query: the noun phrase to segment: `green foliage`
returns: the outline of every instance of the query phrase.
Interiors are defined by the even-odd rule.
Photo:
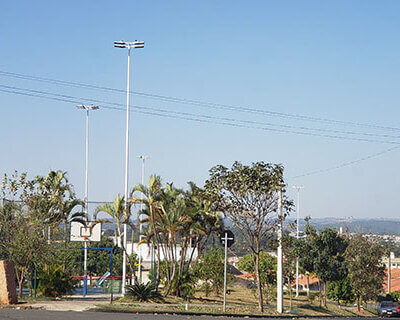
[[[357,234],[351,238],[345,254],[349,277],[357,299],[358,309],[360,300],[365,301],[376,299],[381,291],[384,275],[385,277],[384,267],[381,263],[381,259],[384,254],[384,248],[378,243],[362,235]]]
[[[220,165],[211,168],[209,178],[205,184],[206,193],[213,206],[216,211],[224,212],[225,215],[232,220],[234,225],[239,228],[246,238],[248,247],[254,255],[254,267],[259,298],[259,311],[263,311],[262,287],[260,281],[259,262],[259,254],[262,250],[261,244],[269,235],[272,230],[278,223],[277,210],[277,201],[279,192],[282,192],[282,199],[283,208],[286,213],[290,211],[293,205],[292,201],[288,200],[285,194],[285,186],[283,178],[283,173],[284,169],[282,165],[261,162],[257,162],[250,165],[244,165],[236,161],[230,169]]]
[[[389,299],[396,302],[400,302],[400,291],[394,291],[392,292],[391,292],[387,295],[391,298]]]
[[[83,243],[79,242],[68,242],[59,249],[56,262],[64,265],[66,270],[68,270],[73,275],[83,275],[83,257],[84,253],[83,249]],[[89,276],[102,276],[105,272],[109,271],[110,259],[110,255],[109,251],[101,250],[88,250],[87,270]],[[122,270],[122,257],[123,259],[122,249],[114,245],[113,240],[103,236],[102,237],[100,242],[89,242],[88,247],[94,247],[113,248],[113,275],[121,276]]]
[[[156,302],[162,301],[162,297],[160,293],[157,289],[157,287],[155,283],[150,281],[145,284],[139,284],[139,283],[132,285],[127,285],[126,288],[126,295],[136,301],[141,302],[153,301]]]
[[[195,293],[196,279],[194,275],[189,271],[185,271],[187,272],[183,272],[179,273],[179,277],[175,277],[174,280],[172,287],[172,291],[176,296],[181,297],[188,301],[193,297]]]
[[[185,284],[190,283],[190,269],[194,256],[194,247],[201,253],[207,241],[220,227],[220,218],[218,213],[210,209],[210,203],[203,193],[202,189],[197,187],[194,183],[189,183],[190,190],[186,191],[175,188],[172,183],[168,183],[164,186],[160,177],[151,175],[147,186],[138,185],[131,191],[130,204],[140,203],[144,205],[141,211],[142,217],[140,223],[145,225],[145,242],[154,244],[157,248],[155,253],[158,259],[163,253],[164,263],[160,266],[159,277],[165,288],[165,295],[171,293],[179,296],[186,292],[189,297],[190,286]]]
[[[62,266],[55,265],[51,265],[45,270],[39,271],[39,277],[38,290],[38,294],[49,297],[59,297],[68,294],[70,294],[74,286],[74,282],[71,278],[69,274],[63,270]]]
[[[204,283],[203,286],[206,296],[210,295],[209,294],[209,290],[213,290],[216,294],[220,294],[223,290],[224,272],[224,253],[222,248],[210,248],[208,252],[202,255],[201,256],[199,261],[196,265],[194,270],[196,277]]]
[[[348,277],[338,281],[330,282],[327,287],[327,297],[332,300],[335,301],[345,303],[350,303],[354,302],[355,299],[354,290],[352,286]]]
[[[276,273],[277,263],[276,258],[267,253],[262,251],[260,254],[260,260],[259,265],[261,286],[266,287],[264,286],[272,287],[276,282]],[[241,258],[238,265],[239,269],[251,273],[255,273],[254,264],[254,259],[252,254],[248,254]]]
[[[343,279],[346,275],[347,271],[344,261],[344,255],[347,245],[347,240],[338,234],[336,230],[328,228],[327,228],[317,233],[314,229],[304,241],[299,241],[298,247],[299,257],[299,263],[305,271],[316,274],[318,278],[325,282],[336,281]]]

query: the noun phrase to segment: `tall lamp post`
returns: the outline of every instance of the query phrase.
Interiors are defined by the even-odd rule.
[[[85,208],[86,220],[88,220],[88,175],[89,153],[89,113],[90,111],[99,109],[99,107],[98,106],[90,105],[78,105],[76,108],[81,109],[86,111],[86,143],[85,170],[85,198],[84,200],[85,204]],[[84,298],[87,294],[87,242],[85,239],[84,244],[84,279],[83,296]]]
[[[142,160],[142,165],[141,180],[141,184],[144,185],[145,166],[145,162],[147,158],[148,159],[151,157],[144,155],[139,155],[138,158]],[[138,249],[139,253],[139,282],[142,283],[142,253],[139,245]],[[141,223],[139,225],[139,241],[143,240],[142,239],[142,231],[143,227]],[[141,210],[142,212],[143,208],[143,203],[141,203],[140,211]],[[139,222],[140,222],[141,214],[139,214],[138,217]],[[143,198],[143,193],[141,196],[142,200]]]
[[[299,225],[300,205],[300,190],[304,188],[303,186],[293,186],[293,188],[297,190],[297,195],[296,214],[296,237],[298,241],[299,239]],[[299,259],[300,258],[296,257],[296,297],[300,296],[299,295]]]
[[[125,198],[125,213],[128,217],[128,182],[129,160],[129,121],[130,111],[129,107],[130,97],[130,49],[144,48],[144,42],[142,41],[127,42],[123,41],[114,41],[114,47],[119,48],[124,48],[128,49],[127,77],[127,82],[126,103],[127,107],[126,112],[126,123],[125,156],[125,190],[124,194]],[[123,256],[122,289],[122,294],[125,295],[126,273],[126,262],[127,256],[125,250]],[[127,245],[127,225],[125,222],[124,227],[124,234],[123,243],[125,249]]]

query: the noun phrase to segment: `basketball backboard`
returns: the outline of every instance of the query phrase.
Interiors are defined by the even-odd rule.
[[[71,222],[71,227],[70,240],[73,241],[90,241],[99,242],[101,239],[102,224],[100,223],[88,222],[87,221],[86,226],[83,224],[79,222],[75,221]]]

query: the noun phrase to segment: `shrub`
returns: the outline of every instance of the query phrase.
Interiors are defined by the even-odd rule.
[[[51,265],[46,269],[39,272],[39,279],[38,286],[37,290],[39,295],[50,297],[59,297],[71,293],[75,283],[67,272],[63,270],[62,266],[55,265]]]
[[[157,287],[155,283],[150,281],[145,284],[141,284],[127,285],[126,288],[126,295],[136,301],[142,302],[151,301],[158,301],[162,300],[162,297],[160,293],[157,289]]]

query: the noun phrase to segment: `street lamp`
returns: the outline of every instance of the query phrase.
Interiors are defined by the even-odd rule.
[[[88,155],[89,157],[89,113],[90,111],[99,109],[99,107],[94,105],[78,105],[77,108],[80,109],[86,110],[86,143],[85,176],[85,196],[84,200],[85,204],[85,207],[86,221],[88,217],[88,166],[89,160]],[[84,280],[83,297],[85,297],[87,293],[87,242],[85,239],[84,244]]]
[[[298,241],[299,239],[299,224],[300,204],[300,190],[304,188],[303,186],[292,186],[294,187],[292,188],[297,190],[297,195],[296,214],[296,237]],[[296,261],[296,297],[300,296],[299,295],[299,259],[297,256]]]
[[[149,156],[141,155],[140,155],[136,157],[142,160],[142,169],[141,184],[144,185],[145,165],[145,161],[150,158]],[[142,255],[141,251],[140,246],[138,246],[139,256],[139,282],[142,283]],[[139,241],[143,240],[142,239],[142,231],[143,227],[141,223],[140,223],[139,224]],[[143,202],[141,202],[140,210],[142,211],[143,209]],[[140,221],[141,215],[140,213],[138,217],[139,223]],[[141,196],[141,199],[143,199],[143,193]]]
[[[125,213],[128,217],[128,181],[129,159],[129,121],[130,111],[129,107],[130,81],[130,52],[131,48],[137,49],[138,48],[144,48],[144,42],[135,40],[134,42],[114,41],[114,47],[119,48],[128,48],[127,78],[126,103],[127,107],[126,112],[126,128],[125,161]],[[122,290],[122,294],[125,295],[126,273],[126,261],[127,257],[126,255],[126,251],[124,251],[123,258]],[[124,236],[123,243],[125,250],[127,245],[127,225],[125,222],[124,227]]]

